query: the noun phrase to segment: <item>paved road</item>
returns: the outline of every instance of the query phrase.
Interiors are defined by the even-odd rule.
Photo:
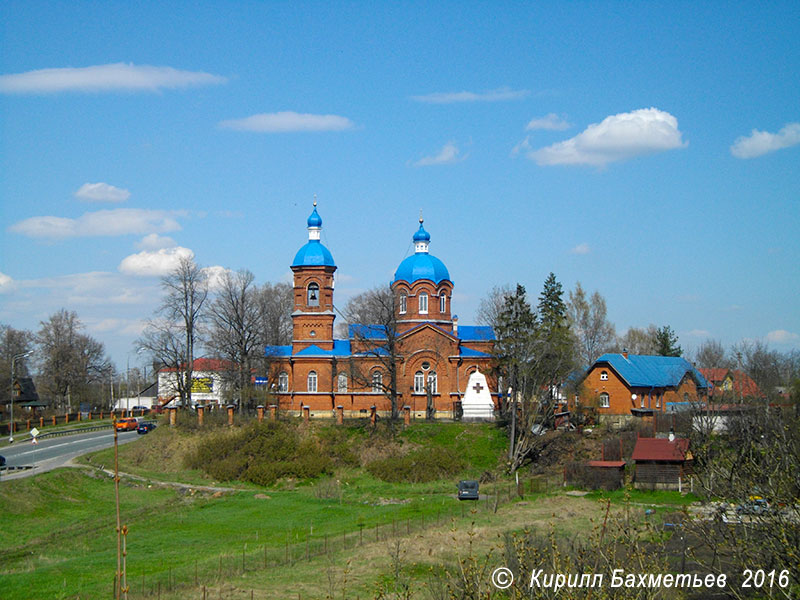
[[[0,476],[0,480],[14,479],[40,473],[61,467],[74,458],[86,453],[113,446],[114,434],[112,430],[108,429],[80,434],[58,437],[41,439],[37,445],[31,444],[31,439],[27,433],[18,435],[13,444],[0,448],[0,453],[6,458],[8,466],[32,466],[35,468],[22,471],[4,471]],[[142,437],[134,431],[119,433],[119,444],[128,443]]]

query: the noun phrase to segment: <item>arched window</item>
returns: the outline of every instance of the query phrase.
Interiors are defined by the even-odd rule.
[[[599,404],[601,408],[609,408],[610,406],[610,399],[609,394],[604,392],[600,394],[599,399]]]
[[[343,372],[338,374],[337,383],[337,388],[339,393],[346,393],[348,386],[348,379],[346,373]]]
[[[399,310],[400,314],[406,314],[407,310],[407,295],[403,293],[403,294],[400,295],[399,302]]]
[[[283,393],[288,392],[288,374],[284,371],[279,374],[278,379],[278,392]]]
[[[309,371],[307,379],[307,392],[317,392],[317,373],[314,371]]]
[[[440,297],[440,305],[439,310],[442,314],[446,313],[446,309],[447,297],[445,292],[441,290]]]
[[[414,376],[414,393],[420,394],[425,392],[424,385],[424,375],[422,371],[417,371]]]
[[[430,371],[427,376],[427,381],[429,389],[432,394],[438,394],[438,382],[437,375],[435,371]]]
[[[608,379],[608,372],[604,370],[605,371],[601,371],[600,376],[600,380],[603,381],[607,381]]]
[[[383,391],[382,380],[382,374],[379,370],[375,370],[372,374],[372,393],[380,393]]]
[[[320,292],[318,283],[313,282],[309,284],[307,290],[307,306],[319,306],[319,298]]]
[[[428,297],[427,293],[421,293],[419,296],[419,314],[428,314]]]

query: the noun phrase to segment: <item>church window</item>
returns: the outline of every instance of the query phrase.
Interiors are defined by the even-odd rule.
[[[438,394],[438,383],[437,374],[435,371],[431,371],[428,373],[427,380],[428,386],[432,394]]]
[[[428,314],[428,295],[425,293],[421,293],[419,296],[419,314]]]
[[[319,285],[313,282],[308,285],[307,292],[307,306],[319,306],[319,296],[320,294]]]
[[[420,394],[425,392],[424,387],[424,375],[422,371],[416,371],[414,378],[414,393]]]
[[[348,384],[347,373],[339,373],[337,378],[338,384],[337,388],[339,393],[347,393]]]
[[[600,394],[599,399],[601,409],[602,408],[609,408],[610,406],[610,399],[609,394],[604,392]]]
[[[278,379],[278,392],[284,393],[288,392],[288,374],[285,372],[280,372]]]
[[[400,314],[405,314],[407,311],[407,295],[405,294],[401,294],[400,296],[399,303],[400,301],[400,306],[399,310]]]
[[[600,380],[603,381],[607,381],[608,379],[608,372],[606,371],[602,371],[600,375]]]
[[[317,373],[314,371],[309,371],[307,379],[307,392],[317,392]]]
[[[447,297],[444,291],[440,294],[440,313],[446,313],[446,307]]]
[[[383,391],[382,382],[382,373],[376,369],[372,374],[372,393],[380,393]]]

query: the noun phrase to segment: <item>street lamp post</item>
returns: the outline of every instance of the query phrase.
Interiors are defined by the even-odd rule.
[[[31,355],[33,352],[32,350],[27,352],[15,355],[12,357],[11,374],[11,387],[10,392],[11,396],[10,409],[9,436],[9,443],[13,443],[14,417],[13,418],[14,395],[15,367],[17,360]]]

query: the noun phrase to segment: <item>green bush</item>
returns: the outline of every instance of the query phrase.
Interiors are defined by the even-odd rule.
[[[271,421],[262,424],[254,423],[239,430],[215,433],[204,440],[187,459],[187,467],[201,469],[216,479],[224,481],[237,480],[247,481],[264,486],[274,484],[279,478],[288,477],[303,479],[314,478],[331,470],[333,460],[324,454],[313,439],[301,440],[295,426],[281,422]]]
[[[466,464],[462,458],[452,450],[444,448],[433,451],[426,449],[415,450],[405,455],[388,457],[371,462],[365,467],[372,475],[386,482],[397,482],[420,483],[432,481],[452,476],[465,468]]]

